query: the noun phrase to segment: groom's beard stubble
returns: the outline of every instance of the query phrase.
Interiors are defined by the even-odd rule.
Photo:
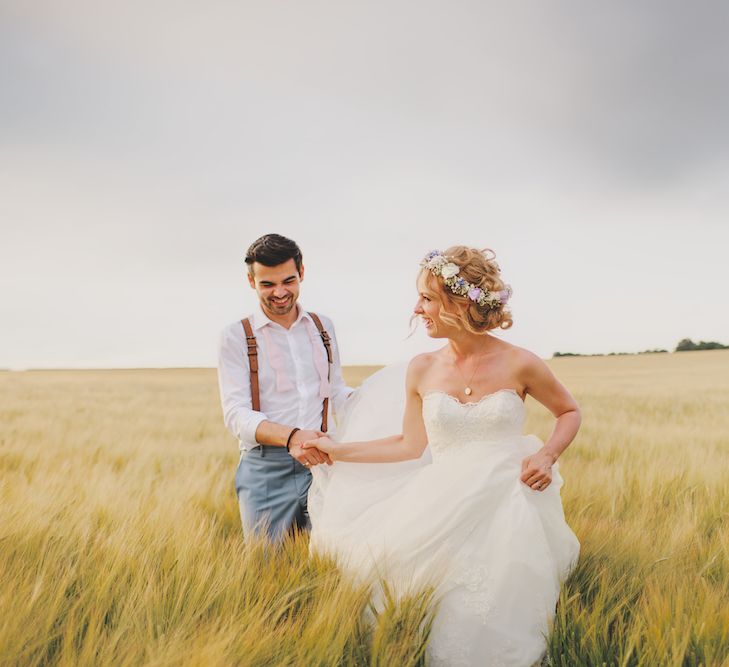
[[[289,295],[288,300],[283,303],[277,302],[270,298],[266,300],[267,307],[274,315],[286,315],[296,306],[296,300],[293,295]]]

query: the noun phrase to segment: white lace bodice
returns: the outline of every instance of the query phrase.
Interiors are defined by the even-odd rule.
[[[525,419],[524,403],[518,394],[513,389],[503,389],[487,395],[477,402],[463,403],[451,395],[441,391],[433,391],[426,393],[423,399],[423,417],[431,451],[435,460],[444,455],[451,455],[475,445],[501,441],[521,435]]]

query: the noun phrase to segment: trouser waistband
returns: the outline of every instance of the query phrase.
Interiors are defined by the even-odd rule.
[[[264,444],[251,448],[248,452],[250,454],[263,457],[268,456],[277,456],[281,457],[290,455],[285,446],[266,445]]]

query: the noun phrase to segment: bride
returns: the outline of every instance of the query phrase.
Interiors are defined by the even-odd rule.
[[[306,444],[327,453],[336,465],[316,468],[308,505],[312,523],[311,549],[333,555],[344,570],[363,582],[384,582],[399,596],[424,586],[435,586],[438,605],[426,653],[430,665],[530,666],[542,659],[561,584],[578,559],[579,543],[564,519],[560,496],[561,479],[556,461],[576,435],[581,417],[575,400],[538,356],[490,335],[489,331],[511,327],[512,319],[506,305],[512,290],[503,282],[493,253],[455,245],[443,253],[434,250],[423,259],[417,281],[418,296],[414,313],[421,318],[429,337],[447,339],[441,350],[416,356],[408,365],[404,379],[397,368],[384,369],[365,382],[350,403],[338,430],[340,442],[323,437]],[[545,444],[534,435],[522,435],[527,394],[545,406],[556,416],[555,428]]]

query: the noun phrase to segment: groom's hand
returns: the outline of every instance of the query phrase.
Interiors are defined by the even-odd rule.
[[[307,467],[311,467],[319,464],[326,463],[331,465],[331,460],[328,455],[314,448],[310,448],[304,449],[302,446],[305,442],[317,439],[325,434],[317,430],[299,430],[293,436],[290,444],[289,451],[292,457]]]

